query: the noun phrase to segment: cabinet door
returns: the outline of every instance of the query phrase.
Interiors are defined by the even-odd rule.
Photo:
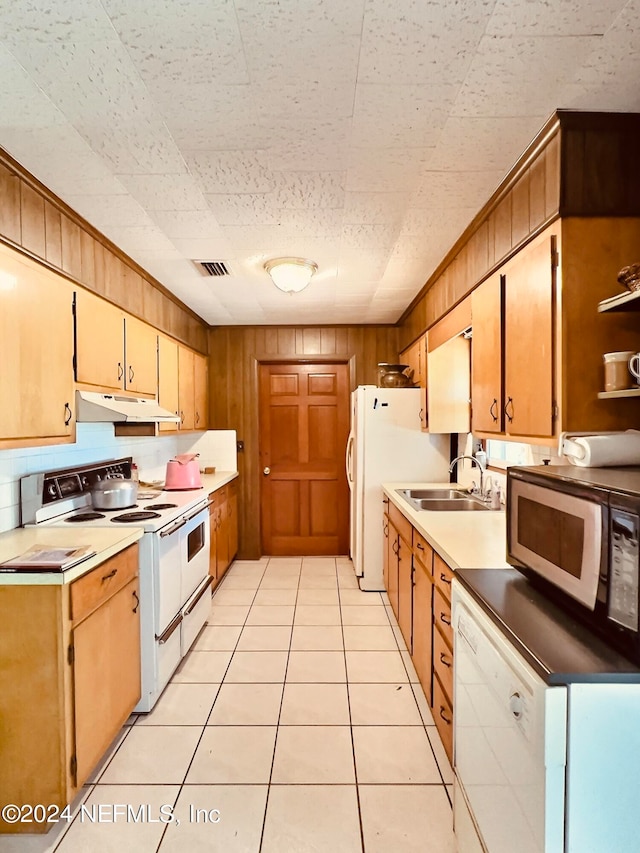
[[[505,267],[505,427],[507,434],[544,437],[553,435],[553,407],[554,385],[553,343],[554,257],[552,237],[546,235],[541,239],[533,242],[514,257]]]
[[[219,512],[217,503],[214,493],[208,496],[211,503],[209,508],[210,530],[209,574],[218,581],[219,577],[217,566],[217,537]]]
[[[204,430],[208,428],[208,361],[207,357],[195,353],[194,358],[194,423],[195,429]]]
[[[471,296],[473,333],[471,348],[471,373],[472,427],[474,432],[492,432],[499,433],[503,431],[503,295],[504,278],[499,274],[495,274],[473,291]]]
[[[236,557],[238,549],[238,504],[237,485],[233,482],[229,487],[229,494],[227,504],[227,511],[229,551],[228,555],[230,563]]]
[[[176,342],[159,335],[158,342],[158,401],[160,406],[178,415],[179,411],[178,386],[178,346]],[[159,431],[177,431],[178,423],[159,423]]]
[[[459,334],[428,353],[428,423],[430,433],[452,433],[469,432],[470,426],[470,354],[469,341]]]
[[[388,528],[388,580],[387,591],[391,606],[397,619],[399,614],[398,603],[398,565],[399,543],[399,536],[398,531],[389,517]]]
[[[417,559],[414,564],[413,608],[412,660],[427,700],[431,705],[432,687],[432,619],[433,615],[432,594],[432,580],[430,571]]]
[[[398,563],[398,623],[408,649],[411,653],[412,647],[412,599],[413,577],[413,566],[411,546],[400,535],[399,540]]]
[[[158,385],[157,350],[157,331],[152,327],[136,318],[127,316],[125,320],[126,369],[125,374],[125,385],[126,389],[141,395],[156,397]]]
[[[179,394],[180,429],[185,430],[193,430],[195,426],[195,396],[194,373],[195,369],[194,362],[195,356],[194,352],[184,347],[179,346],[179,354],[178,358],[179,372],[178,384]]]
[[[74,662],[73,667],[75,726],[75,747],[77,763],[77,785],[83,784],[126,720],[140,698],[140,631],[138,578],[136,577],[77,626],[73,631]]]
[[[219,516],[217,538],[217,549],[216,547],[218,577],[222,577],[229,565],[229,532],[228,509],[227,499],[221,500],[219,508]]]
[[[386,511],[388,507],[388,498],[385,498],[383,505],[384,510],[382,519],[383,541],[383,582],[385,590],[389,591],[389,561],[390,563],[389,550],[390,547],[389,542],[389,518]]]
[[[2,403],[2,415],[0,419],[0,439],[17,439],[66,437],[72,434],[73,380],[73,323],[72,306],[73,290],[66,280],[26,259],[21,258],[8,248],[0,247],[0,399]]]
[[[108,390],[121,390],[124,386],[125,363],[124,358],[124,318],[121,310],[107,301],[84,290],[76,290],[76,382]]]

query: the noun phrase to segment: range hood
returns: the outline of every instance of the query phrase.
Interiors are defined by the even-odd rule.
[[[154,423],[165,422],[180,423],[180,417],[172,412],[161,407],[156,401],[142,398],[134,398],[116,394],[104,394],[86,391],[76,391],[76,422],[131,423]]]

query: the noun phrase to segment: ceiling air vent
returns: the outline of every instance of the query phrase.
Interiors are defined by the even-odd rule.
[[[198,260],[194,262],[204,274],[211,276],[217,277],[229,275],[230,273],[229,269],[223,261],[204,261]]]

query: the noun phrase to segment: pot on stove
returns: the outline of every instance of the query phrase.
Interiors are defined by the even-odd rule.
[[[138,491],[138,482],[128,479],[112,477],[96,482],[91,489],[92,506],[96,509],[112,510],[132,507],[136,502]]]
[[[178,454],[167,463],[164,490],[185,490],[198,489],[202,488],[202,483],[197,458],[199,454]]]

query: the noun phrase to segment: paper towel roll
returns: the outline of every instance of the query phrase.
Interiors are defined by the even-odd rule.
[[[605,435],[597,435],[572,438],[564,442],[564,452],[569,462],[580,467],[603,467],[633,465],[640,465],[640,432],[632,431],[628,432]]]

